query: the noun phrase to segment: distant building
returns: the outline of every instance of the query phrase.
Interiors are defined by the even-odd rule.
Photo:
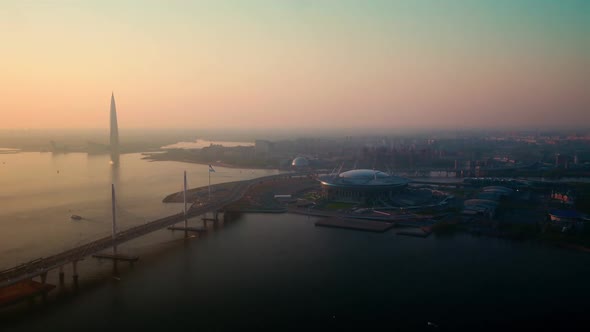
[[[481,190],[485,193],[489,193],[494,195],[499,198],[506,198],[514,194],[514,190],[510,188],[503,186],[486,186]]]
[[[561,191],[557,190],[553,191],[551,195],[551,199],[556,200],[564,204],[569,205],[574,205],[575,199],[575,195],[572,191],[568,190],[564,192],[565,191]]]
[[[509,197],[514,194],[514,190],[504,186],[486,186],[478,193],[474,199],[469,199],[464,201],[464,207],[462,211],[462,215],[467,216],[482,216],[491,219],[495,218],[496,210],[501,199]]]
[[[114,165],[119,163],[119,156],[120,152],[119,148],[119,137],[117,117],[115,101],[113,92],[111,97],[110,112],[110,141],[111,161]]]
[[[567,167],[569,160],[569,156],[562,154],[556,154],[555,162],[555,166],[558,167]]]
[[[298,157],[292,160],[291,167],[295,169],[305,169],[309,168],[310,164],[308,159],[304,157]]]
[[[272,150],[273,143],[269,141],[265,140],[255,140],[255,154],[258,156],[267,156]]]
[[[580,231],[587,227],[590,220],[590,216],[582,214],[575,210],[551,210],[547,213],[550,221],[549,225],[552,229],[557,230],[564,232]]]
[[[492,199],[471,199],[464,201],[464,208],[462,212],[463,215],[476,216],[484,216],[490,219],[494,218],[497,207],[499,203]]]
[[[574,210],[553,210],[549,211],[550,220],[554,222],[576,222],[589,221],[588,217]]]

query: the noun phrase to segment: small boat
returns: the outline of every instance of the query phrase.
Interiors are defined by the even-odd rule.
[[[81,216],[77,215],[71,215],[71,219],[76,220],[82,220],[83,218]]]

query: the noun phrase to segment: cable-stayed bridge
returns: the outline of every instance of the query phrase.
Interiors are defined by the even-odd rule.
[[[115,233],[111,236],[104,237],[50,256],[37,259],[31,261],[0,272],[0,289],[39,276],[44,284],[48,272],[60,268],[60,279],[63,280],[63,265],[73,264],[73,273],[74,282],[77,283],[77,262],[87,257],[129,241],[180,222],[188,218],[204,214],[209,212],[222,210],[226,206],[241,199],[252,186],[258,183],[296,175],[295,173],[285,173],[248,180],[235,182],[231,190],[223,191],[223,194],[216,194],[213,199],[197,205],[193,204],[186,213],[182,212],[155,220],[144,224],[128,228]],[[220,186],[226,184],[218,184],[210,187]]]

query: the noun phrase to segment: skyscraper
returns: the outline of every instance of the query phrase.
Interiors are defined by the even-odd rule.
[[[110,141],[111,161],[114,165],[119,163],[119,138],[117,118],[115,101],[114,96],[114,92],[111,97],[110,114]]]

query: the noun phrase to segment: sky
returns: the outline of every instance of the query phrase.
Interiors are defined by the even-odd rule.
[[[288,129],[357,128],[441,128],[589,126],[590,120],[590,0],[519,0],[461,1],[330,0],[158,1],[47,1],[0,0],[0,128],[108,128],[111,91],[116,97],[120,128],[284,128]]]

